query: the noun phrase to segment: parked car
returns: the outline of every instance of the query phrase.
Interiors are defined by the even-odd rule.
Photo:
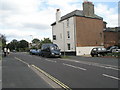
[[[41,50],[41,56],[42,56],[45,57],[43,56],[48,57],[61,57],[61,53],[59,47],[55,44],[43,44]]]
[[[102,55],[103,57],[106,53],[107,55],[107,50],[104,48],[99,48],[101,47],[97,48],[93,48],[91,51],[91,55],[92,57],[97,56],[97,57]]]
[[[35,55],[37,51],[36,49],[30,49],[29,53],[32,55]]]
[[[41,56],[41,49],[38,49],[37,51],[37,55]]]
[[[41,55],[41,50],[40,49],[36,50],[38,49],[31,49],[29,53],[32,55]]]
[[[107,48],[105,49],[107,49],[107,53],[120,52],[120,47],[118,46],[111,46]]]

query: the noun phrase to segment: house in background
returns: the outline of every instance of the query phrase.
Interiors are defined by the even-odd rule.
[[[107,49],[107,47],[116,45],[120,45],[120,27],[116,27],[112,28],[109,27],[105,29],[104,32],[104,45]]]
[[[66,52],[66,54],[82,55],[89,54],[90,54],[91,49],[95,47],[103,47],[104,40],[103,29],[105,28],[106,24],[103,20],[103,18],[99,16],[94,13],[94,6],[92,2],[86,1],[84,2],[83,3],[83,10],[76,10],[72,12],[67,14],[67,15],[61,17],[61,14],[60,9],[57,9],[56,14],[56,23],[55,21],[52,25],[51,23],[52,28],[53,42],[53,43],[57,44],[60,48],[62,52]]]

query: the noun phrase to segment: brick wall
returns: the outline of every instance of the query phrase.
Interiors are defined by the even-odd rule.
[[[104,41],[103,28],[103,24],[104,26],[103,21],[103,20],[89,18],[83,17],[76,17],[76,42],[77,46],[76,44],[77,47],[90,46],[99,46],[103,45]]]
[[[107,47],[115,45],[118,45],[118,41],[120,40],[120,32],[104,32],[104,46]]]

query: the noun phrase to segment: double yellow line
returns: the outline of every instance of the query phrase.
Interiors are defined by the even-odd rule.
[[[34,65],[30,65],[33,67],[38,70],[38,71],[42,73],[53,81],[63,88],[63,89],[68,90],[73,90],[70,88],[66,85],[61,82],[57,79],[52,76],[44,71],[38,67]],[[29,66],[30,66],[29,63],[26,62],[16,57],[14,58],[22,62],[23,63],[28,65]]]
[[[61,82],[57,79],[52,76],[41,69],[34,65],[31,66],[33,67],[39,71],[52,80],[63,88],[67,90],[73,90],[70,88],[66,85]]]

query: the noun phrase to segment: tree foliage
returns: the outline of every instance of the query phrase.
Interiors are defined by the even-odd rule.
[[[32,43],[40,43],[40,40],[36,38],[32,40]]]
[[[43,38],[45,39],[41,40],[41,43],[44,43],[42,44],[47,43],[52,43],[52,41],[48,38]]]
[[[29,44],[26,40],[23,40],[19,41],[19,47],[22,48],[26,48],[30,45]]]
[[[41,48],[42,44],[48,43],[52,43],[53,42],[49,39],[51,38],[45,38],[42,40],[41,41],[39,45],[39,48]]]
[[[2,47],[6,47],[6,41],[7,43],[6,36],[5,35],[1,35],[0,38],[1,43],[2,41]]]
[[[11,42],[7,44],[7,48],[9,48],[10,50],[16,50],[16,51],[27,51],[29,49],[29,43],[26,40],[20,40],[20,41],[18,41],[16,39],[14,39]],[[45,43],[52,43],[52,41],[49,38],[45,38],[43,40],[40,41],[39,39],[36,38],[32,40],[32,43],[37,45],[36,46],[33,45],[32,48],[35,48],[38,49],[38,48],[41,48],[42,44],[45,44]],[[36,47],[36,46],[38,46]]]
[[[26,40],[22,40],[18,41],[15,39],[13,40],[9,43],[7,44],[7,48],[9,48],[11,50],[22,51],[26,51],[28,48],[29,44]]]
[[[18,46],[19,42],[15,39],[13,40],[9,43],[7,44],[7,48],[11,49],[9,50],[14,50],[18,49]]]

